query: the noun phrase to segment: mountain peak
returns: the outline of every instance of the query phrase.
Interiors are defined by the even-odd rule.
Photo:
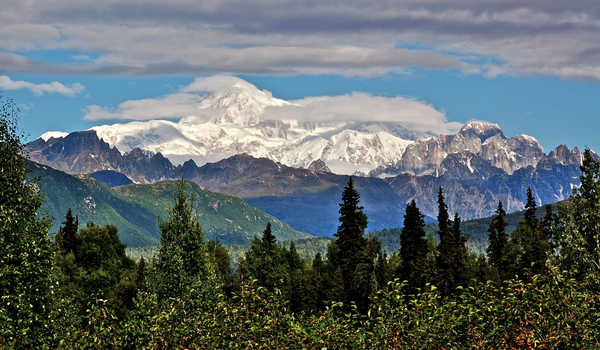
[[[459,132],[465,132],[471,130],[478,134],[486,133],[492,130],[496,130],[501,131],[500,127],[498,124],[485,121],[477,120],[471,120],[462,126]]]
[[[210,92],[202,101],[198,107],[202,114],[207,114],[211,116],[210,121],[216,124],[232,124],[240,126],[252,126],[261,122],[262,115],[266,108],[273,106],[279,106],[288,105],[289,102],[273,97],[269,91],[265,90],[261,90],[252,84],[241,79],[232,78],[221,81],[217,88]],[[188,120],[195,118],[191,117],[186,119]]]
[[[69,134],[65,132],[55,131],[48,131],[41,135],[42,136],[38,137],[46,142],[50,139],[53,138],[63,138],[67,136]]]
[[[331,173],[331,171],[324,161],[320,159],[316,159],[318,160],[314,160],[309,166],[308,169],[315,172],[327,173]]]

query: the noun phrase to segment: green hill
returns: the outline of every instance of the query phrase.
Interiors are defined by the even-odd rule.
[[[139,247],[155,245],[159,238],[158,217],[165,217],[173,199],[177,182],[170,181],[149,185],[132,185],[110,188],[103,183],[88,176],[73,176],[40,164],[29,162],[28,166],[31,170],[31,176],[39,179],[40,188],[45,198],[43,210],[54,219],[51,232],[56,232],[68,208],[72,208],[74,214],[78,216],[81,225],[91,222],[101,225],[110,223],[118,227],[121,240],[131,247]],[[196,213],[208,239],[216,239],[227,244],[246,244],[256,235],[260,235],[268,222],[272,223],[273,232],[280,241],[311,238],[311,235],[296,230],[272,216],[250,205],[242,199],[206,191],[191,183],[186,183],[186,189],[194,199]]]
[[[192,196],[196,214],[208,238],[217,240],[223,243],[236,243],[241,244],[250,242],[255,235],[261,235],[269,221],[272,225],[272,231],[280,242],[313,237],[310,235],[293,229],[287,224],[264,212],[250,205],[245,201],[238,198],[202,190],[198,185],[186,181],[186,192]],[[165,181],[150,185],[142,185],[134,184],[112,188],[120,197],[138,204],[148,211],[160,217],[165,218],[172,203],[177,187],[177,181]],[[157,223],[155,219],[155,229],[158,230]]]

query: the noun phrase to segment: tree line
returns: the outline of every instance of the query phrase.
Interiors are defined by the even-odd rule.
[[[34,180],[28,178],[23,147],[16,123],[14,103],[3,103],[0,113],[0,326],[0,348],[341,348],[415,348],[440,347],[505,348],[542,346],[548,348],[597,347],[600,341],[596,323],[600,316],[600,166],[588,149],[583,155],[581,185],[555,214],[547,205],[543,218],[538,220],[533,192],[528,188],[525,217],[514,232],[506,233],[505,211],[500,201],[488,230],[489,244],[486,256],[468,252],[459,215],[450,216],[442,188],[438,191],[438,241],[425,232],[424,217],[414,200],[407,205],[400,237],[401,248],[388,257],[377,239],[364,237],[368,219],[360,205],[360,197],[350,177],[343,191],[339,211],[339,226],[325,256],[302,258],[291,241],[287,246],[278,243],[268,224],[261,236],[256,236],[235,270],[225,247],[217,242],[206,240],[193,210],[193,199],[186,193],[182,179],[167,217],[159,220],[161,237],[157,254],[149,261],[128,259],[115,226],[81,225],[70,209],[53,241],[47,236],[51,221],[40,212],[42,196]]]

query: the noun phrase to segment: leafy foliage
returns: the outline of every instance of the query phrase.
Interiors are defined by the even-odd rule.
[[[13,101],[0,99],[0,326],[0,343],[12,348],[32,348],[39,347],[49,340],[54,331],[51,319],[53,301],[52,250],[48,234],[50,222],[47,218],[39,216],[42,203],[36,183],[28,178],[23,155],[23,146],[17,130],[16,118],[18,110]]]

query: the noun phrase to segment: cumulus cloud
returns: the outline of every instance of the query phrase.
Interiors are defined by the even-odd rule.
[[[61,94],[67,96],[75,96],[84,90],[84,86],[78,83],[75,83],[70,86],[65,85],[59,82],[55,81],[48,83],[44,83],[38,84],[26,81],[16,81],[7,76],[0,76],[0,90],[19,90],[26,89],[39,96],[48,93],[52,93]]]
[[[285,102],[278,99],[274,99],[269,91],[259,90],[253,85],[237,77],[225,76],[214,76],[205,78],[199,78],[174,93],[152,98],[124,101],[114,109],[93,105],[87,107],[85,118],[89,120],[149,120],[165,118],[174,119],[191,116],[194,121],[207,121],[212,117],[216,107],[212,102],[220,103],[218,98],[212,99],[215,95],[219,96],[230,89],[237,89],[249,92],[266,106],[261,116],[262,120],[292,120],[319,122],[353,121],[362,122],[387,122],[400,123],[411,130],[425,133],[442,134],[452,133],[458,130],[462,124],[447,121],[444,113],[429,104],[410,97],[384,97],[361,93],[355,93],[337,96],[323,96],[306,98]]]

